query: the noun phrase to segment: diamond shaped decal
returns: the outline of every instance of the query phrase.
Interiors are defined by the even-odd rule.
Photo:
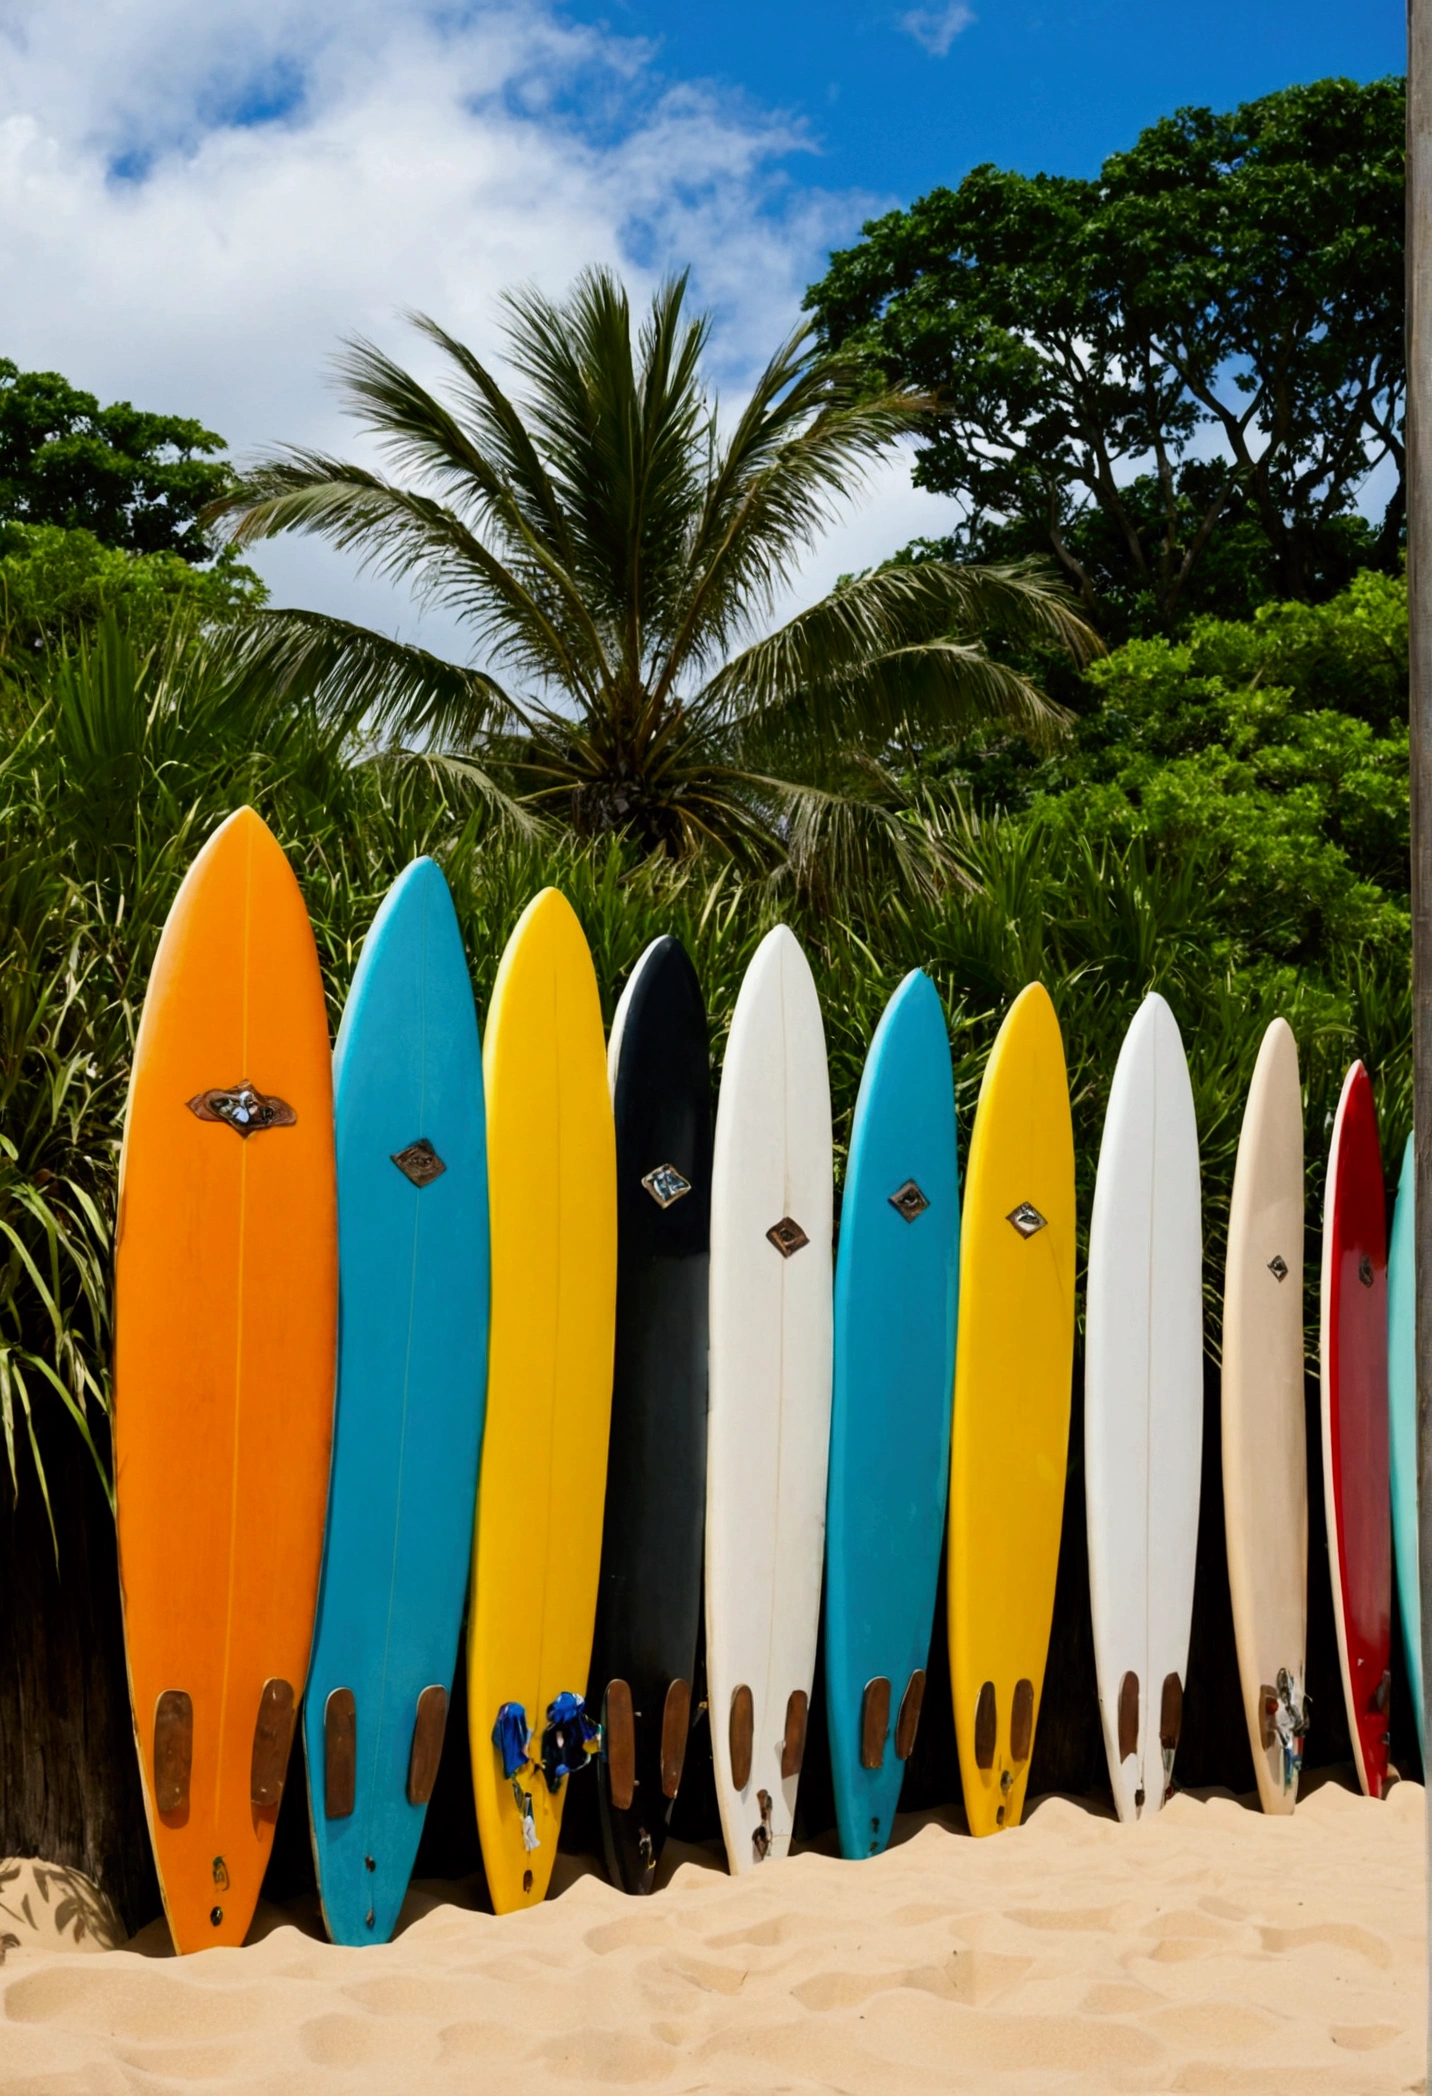
[[[641,1183],[662,1210],[667,1209],[691,1191],[691,1184],[671,1163],[664,1163],[643,1176]]]
[[[890,1203],[907,1223],[912,1223],[931,1205],[914,1179],[907,1179],[889,1198]]]
[[[420,1189],[430,1184],[448,1169],[428,1139],[420,1138],[398,1153],[392,1153],[391,1160],[411,1183]]]
[[[1289,1271],[1288,1265],[1281,1255],[1276,1254],[1268,1263],[1268,1269],[1279,1283],[1285,1279]]]
[[[1032,1203],[1022,1200],[1006,1218],[1021,1236],[1026,1240],[1047,1226],[1047,1220]]]
[[[789,1258],[809,1243],[808,1236],[793,1218],[786,1216],[766,1232],[767,1238],[785,1258]]]
[[[296,1125],[297,1113],[286,1101],[275,1095],[264,1095],[247,1079],[230,1088],[212,1088],[193,1097],[187,1103],[189,1110],[200,1120],[221,1123],[230,1127],[243,1139],[268,1129]]]

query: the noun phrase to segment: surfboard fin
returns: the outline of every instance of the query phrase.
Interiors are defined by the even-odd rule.
[[[442,1753],[448,1709],[448,1693],[442,1685],[434,1684],[425,1687],[418,1698],[407,1782],[407,1801],[416,1806],[426,1805],[431,1798]]]
[[[887,1677],[879,1676],[867,1682],[862,1699],[861,1740],[860,1765],[867,1770],[877,1770],[883,1765],[885,1742],[888,1735],[891,1686]]]
[[[900,1705],[895,1737],[895,1750],[898,1760],[907,1761],[913,1752],[921,1716],[926,1677],[924,1669],[917,1669],[912,1672]]]
[[[1012,1701],[1010,1729],[1010,1748],[1012,1761],[1019,1763],[1027,1760],[1031,1754],[1034,1725],[1034,1691],[1032,1681],[1022,1676],[1016,1683]]]
[[[976,1765],[985,1771],[993,1767],[997,1737],[997,1715],[996,1692],[993,1682],[987,1680],[981,1687],[976,1707],[974,1731],[974,1745]]]
[[[155,1809],[161,1816],[187,1813],[192,1762],[193,1736],[192,1700],[186,1691],[170,1689],[161,1693],[156,1702],[153,1743]]]
[[[352,1690],[341,1687],[332,1691],[326,1699],[324,1710],[325,1779],[324,1790],[326,1819],[334,1819],[352,1816],[356,1794],[356,1700]]]
[[[1138,1753],[1140,1713],[1140,1690],[1138,1676],[1132,1671],[1126,1671],[1121,1679],[1117,1707],[1117,1740],[1119,1761],[1123,1762]]]
[[[288,1765],[296,1708],[293,1686],[281,1677],[270,1677],[262,1690],[255,1727],[251,1759],[251,1802],[262,1809],[277,1809],[281,1801]]]
[[[743,1683],[733,1691],[729,1722],[729,1748],[732,1782],[735,1789],[744,1790],[749,1782],[752,1762],[754,1723],[754,1700],[750,1687]]]
[[[797,1689],[788,1698],[781,1752],[781,1775],[783,1780],[799,1776],[802,1766],[806,1740],[808,1709],[808,1697],[805,1691]]]
[[[675,1799],[680,1785],[691,1720],[691,1684],[679,1677],[669,1684],[664,1704],[661,1740],[661,1775],[663,1795],[669,1799]]]
[[[617,1812],[630,1810],[636,1785],[635,1762],[636,1750],[632,1699],[629,1684],[624,1680],[615,1677],[607,1685],[603,1703],[602,1750],[606,1768],[610,1803]]]

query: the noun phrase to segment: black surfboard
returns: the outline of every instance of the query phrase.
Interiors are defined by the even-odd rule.
[[[618,1185],[618,1279],[613,1403],[591,1702],[603,1715],[600,1804],[606,1862],[614,1883],[632,1893],[650,1892],[680,1780],[693,1713],[692,1687],[701,1605],[706,1458],[708,1271],[712,1131],[706,1014],[696,971],[678,940],[660,937],[640,956],[619,1006],[611,1043]]]

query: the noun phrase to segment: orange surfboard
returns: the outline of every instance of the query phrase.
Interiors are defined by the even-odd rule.
[[[119,1557],[131,1699],[147,1810],[166,1913],[179,1951],[244,1941],[268,1859],[309,1652],[321,1555],[332,1425],[337,1269],[330,1046],[318,959],[302,896],[284,854],[261,819],[247,807],[229,818],[202,849],[179,890],[158,947],[136,1045],[121,1164],[116,1259],[115,1444]]]

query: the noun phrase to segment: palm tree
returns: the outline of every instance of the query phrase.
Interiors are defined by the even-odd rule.
[[[367,341],[351,340],[338,368],[351,412],[378,440],[392,476],[315,452],[288,448],[260,462],[212,512],[239,546],[292,530],[314,532],[459,613],[481,666],[459,664],[331,616],[297,610],[261,614],[238,644],[270,689],[310,692],[331,715],[456,765],[522,820],[553,816],[583,834],[627,830],[652,849],[683,855],[707,842],[745,859],[767,859],[853,801],[881,808],[880,759],[892,750],[992,717],[1046,733],[1058,714],[1027,676],[986,654],[979,635],[995,630],[1085,655],[1098,646],[1053,575],[1033,565],[978,568],[935,559],[856,576],[770,633],[759,629],[805,553],[879,458],[932,412],[928,397],[880,383],[850,358],[817,357],[807,330],[782,343],[735,420],[726,423],[700,375],[710,322],[689,312],[684,275],[659,288],[634,340],[628,296],[611,273],[591,270],[561,303],[529,288],[504,299],[506,338],[525,397],[513,398],[472,351],[422,315],[413,323],[450,365],[451,391],[443,400]]]

